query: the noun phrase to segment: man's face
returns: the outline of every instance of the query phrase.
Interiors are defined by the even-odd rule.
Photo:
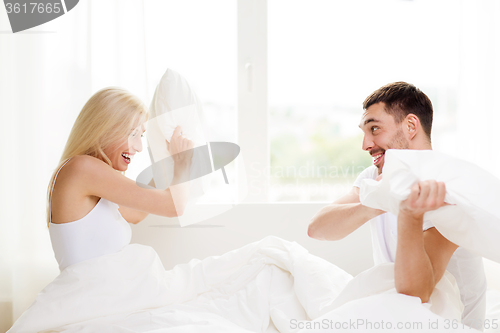
[[[378,169],[379,174],[382,173],[382,169],[384,164],[384,156],[387,149],[409,149],[409,142],[403,131],[403,122],[397,125],[393,116],[384,111],[385,105],[384,103],[376,103],[367,108],[362,118],[359,127],[364,131],[364,136],[362,149],[369,152],[373,159],[373,163]]]

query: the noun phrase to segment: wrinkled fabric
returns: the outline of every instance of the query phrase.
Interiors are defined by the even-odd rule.
[[[429,150],[386,150],[382,181],[378,181],[366,179],[362,183],[360,189],[360,200],[363,205],[387,211],[397,215],[399,210],[399,203],[408,198],[412,187],[417,181],[434,180],[446,183],[446,192],[445,202],[451,204],[432,211],[425,213],[424,220],[430,220],[440,233],[450,241],[474,253],[500,263],[500,211],[497,206],[500,201],[500,180],[486,171],[471,163],[444,154]]]
[[[271,236],[224,254],[175,266],[172,270],[165,271],[157,254],[151,247],[137,244],[128,245],[120,252],[81,262],[68,267],[38,295],[35,301],[19,318],[9,332],[197,332],[297,332],[300,328],[296,323],[305,323],[327,317],[341,319],[352,317],[366,318],[368,310],[382,320],[405,318],[414,313],[413,319],[426,323],[431,319],[459,319],[462,306],[457,286],[453,276],[447,272],[436,287],[429,303],[422,304],[419,298],[396,293],[394,285],[394,264],[379,265],[353,278],[353,277],[333,264],[313,255],[296,243]]]

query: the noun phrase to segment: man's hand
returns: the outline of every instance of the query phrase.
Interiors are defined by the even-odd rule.
[[[423,217],[424,213],[437,209],[445,205],[444,199],[446,194],[446,188],[444,183],[433,180],[429,180],[425,181],[421,181],[417,183],[411,188],[411,192],[408,198],[400,203],[399,209],[399,213],[417,220],[421,221]]]

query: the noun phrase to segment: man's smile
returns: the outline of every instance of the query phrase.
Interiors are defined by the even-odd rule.
[[[382,159],[385,154],[385,151],[381,151],[383,152],[379,152],[371,153],[371,155],[373,159],[373,165],[379,165]]]

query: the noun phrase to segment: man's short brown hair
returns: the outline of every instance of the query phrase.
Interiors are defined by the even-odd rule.
[[[401,123],[409,113],[416,115],[419,119],[424,130],[430,141],[433,117],[433,108],[430,99],[420,90],[413,85],[405,82],[393,82],[395,83],[390,83],[378,89],[365,99],[363,103],[363,107],[365,110],[374,104],[382,102],[385,104],[385,111],[393,116],[396,123]]]

